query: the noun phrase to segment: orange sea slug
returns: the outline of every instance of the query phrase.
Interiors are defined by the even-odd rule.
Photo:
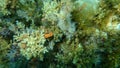
[[[45,39],[52,37],[53,35],[53,33],[52,32],[44,34],[44,38],[47,38]]]

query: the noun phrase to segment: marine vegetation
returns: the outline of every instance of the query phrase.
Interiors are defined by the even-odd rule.
[[[0,0],[0,68],[119,68],[120,66],[120,12],[120,0]]]

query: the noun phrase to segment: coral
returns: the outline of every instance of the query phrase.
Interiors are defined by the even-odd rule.
[[[119,61],[120,55],[120,40],[119,42],[120,38],[119,39],[120,33],[120,0],[4,0],[0,0],[0,56],[0,68],[5,68],[4,65],[9,66],[9,68],[74,68],[119,68],[120,66],[120,59]],[[8,44],[10,43],[11,45]]]
[[[47,0],[48,1],[43,1],[43,20],[45,20],[55,23],[56,22],[58,27],[68,36],[68,38],[72,36],[72,35],[75,31],[75,27],[76,29],[75,24],[72,20],[71,22],[71,15],[72,17],[71,12],[73,11],[74,7],[72,6],[74,6],[71,0],[66,1],[62,0],[60,2]],[[46,6],[50,5],[49,6],[49,7]]]
[[[33,19],[34,18],[33,15],[35,12],[36,5],[35,5],[36,4],[35,1],[33,1],[31,0],[31,1],[23,1],[23,0],[21,0],[19,1],[19,8],[21,7],[24,7],[18,10],[17,10],[17,15],[22,18],[25,18],[26,19],[26,21],[32,20],[33,21]],[[27,2],[30,2],[30,3],[27,3]],[[30,7],[27,7],[30,6]],[[26,4],[25,4],[26,3]]]
[[[81,44],[76,45],[72,43],[70,46],[70,48],[67,44],[65,45],[61,45],[61,47],[60,51],[64,53],[63,54],[57,53],[56,57],[58,61],[59,62],[63,64],[67,64],[71,62],[72,60],[73,63],[77,63],[78,59],[77,61],[78,58],[77,57],[78,52],[80,54],[82,54],[83,50],[83,46],[82,48]]]
[[[23,1],[25,0],[19,0],[17,4],[17,7],[15,7],[20,9],[16,10],[17,14],[18,17],[24,19],[24,21],[28,22],[29,21],[33,22],[31,23],[36,23],[37,20],[39,23],[41,15],[40,11],[41,12],[42,1],[40,0],[29,0]],[[38,21],[38,20],[39,20],[39,21]]]
[[[5,15],[11,14],[10,13],[7,9],[7,6],[9,2],[9,0],[3,0],[5,1],[1,0],[0,1],[0,16]]]
[[[10,30],[16,34],[16,33],[20,33],[19,32],[24,30],[25,26],[25,24],[24,23],[17,20],[16,22],[15,20],[15,24],[10,24],[12,23],[7,24],[10,26],[8,27],[9,29]]]
[[[0,56],[1,54],[0,59],[0,68],[6,68],[7,66],[6,67],[7,63],[8,60],[6,56],[8,52],[8,50],[10,47],[10,46],[6,40],[4,40],[1,36],[0,38],[0,42],[1,40],[0,45]],[[3,60],[4,60],[4,61],[3,62]]]
[[[44,37],[44,30],[42,29],[37,29],[37,30],[30,28],[26,28],[26,29],[21,32],[22,33],[16,33],[18,34],[14,35],[14,43],[17,43],[20,48],[21,55],[22,55],[28,59],[32,58],[33,57],[37,57],[41,59],[42,60],[43,59],[43,55],[47,52],[48,52],[48,51],[44,45],[46,39]]]
[[[59,5],[57,2],[58,1],[47,0],[43,0],[43,8],[42,6],[43,16],[42,14],[43,18],[43,21],[45,19],[46,20],[55,22],[53,21],[57,21],[57,17],[56,19],[57,16],[56,16],[58,12],[60,6]],[[48,6],[49,6],[49,7],[48,8]]]

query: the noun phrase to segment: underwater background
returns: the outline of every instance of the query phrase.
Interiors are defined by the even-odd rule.
[[[120,0],[0,0],[0,68],[120,68]]]

